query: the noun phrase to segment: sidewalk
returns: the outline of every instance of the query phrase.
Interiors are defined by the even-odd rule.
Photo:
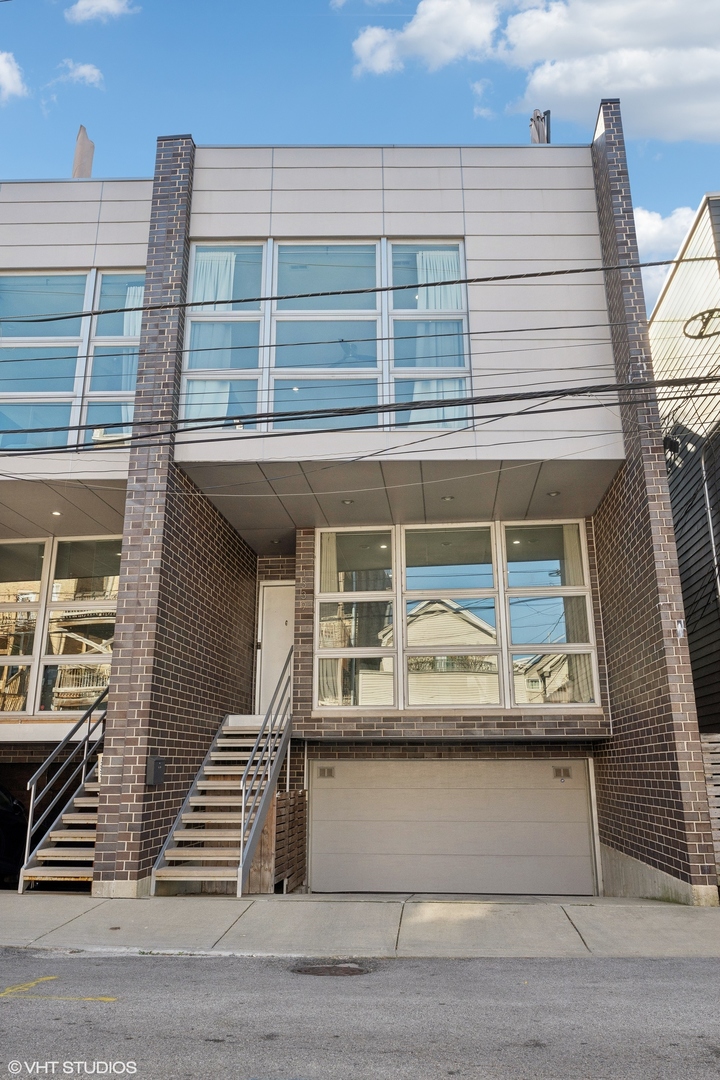
[[[106,900],[83,895],[1,892],[0,897],[0,946],[89,952],[332,957],[646,957],[720,957],[720,909],[688,907],[660,902],[617,898],[517,896],[474,897],[411,895],[308,895],[246,898],[186,896],[133,900]]]

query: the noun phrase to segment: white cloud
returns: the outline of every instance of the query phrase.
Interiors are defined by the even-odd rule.
[[[489,53],[497,23],[498,3],[488,0],[420,0],[414,17],[399,30],[373,26],[363,29],[352,45],[358,61],[355,70],[358,74],[366,71],[376,74],[402,70],[407,59],[418,58],[432,71],[462,57],[481,58]]]
[[[474,116],[486,119],[492,119],[494,116],[493,110],[482,104],[482,99],[491,84],[489,79],[482,79],[471,84],[471,88],[478,99],[473,110]]]
[[[141,9],[131,6],[131,0],[77,0],[72,6],[65,10],[65,18],[72,23],[81,23],[97,19],[104,22],[123,15],[135,13]]]
[[[695,212],[689,207],[678,207],[666,217],[657,212],[636,207],[634,212],[638,244],[641,261],[652,261],[656,259],[673,258],[677,253],[695,217]],[[670,269],[668,266],[646,267],[642,272],[645,295],[648,311],[652,310]]]
[[[29,93],[24,83],[21,70],[13,54],[9,52],[0,52],[0,104],[4,104],[12,97],[23,97]]]
[[[634,210],[638,244],[642,259],[651,259],[656,256],[662,257],[675,255],[688,232],[697,212],[689,207],[678,207],[666,217],[657,212],[638,207]]]
[[[522,104],[524,108],[532,107],[539,101],[566,119],[587,122],[602,97],[621,97],[627,130],[633,135],[667,140],[692,139],[708,142],[720,140],[720,110],[717,103],[720,92],[720,48],[699,48],[693,49],[661,48],[650,50],[628,48],[576,59],[544,62],[531,72]]]
[[[66,71],[54,81],[61,81],[82,84],[95,87],[101,89],[103,85],[103,76],[101,71],[94,65],[90,63],[77,63],[69,59],[62,61],[62,66]]]
[[[411,58],[434,70],[459,59],[498,61],[527,73],[527,87],[513,109],[549,108],[561,118],[589,123],[601,97],[621,97],[627,130],[631,136],[720,142],[720,4],[715,0],[694,0],[689,8],[685,0],[446,0],[420,0],[413,17],[399,30],[372,25],[362,30],[353,45],[358,62],[356,72],[386,73],[401,70]]]
[[[344,6],[347,0],[330,0],[330,7],[333,9],[338,10]]]

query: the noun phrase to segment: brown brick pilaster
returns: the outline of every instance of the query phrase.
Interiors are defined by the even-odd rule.
[[[626,394],[621,409],[627,458],[595,515],[598,570],[614,732],[612,740],[595,753],[601,840],[613,850],[686,883],[701,898],[703,888],[712,885],[712,850],[702,761],[687,645],[677,628],[684,616],[658,410],[654,398],[641,405],[631,404]],[[604,265],[613,266],[639,261],[619,101],[604,100],[592,149]],[[622,383],[653,378],[640,270],[607,270],[605,280],[617,377]],[[613,867],[622,866],[613,855]],[[628,875],[636,872],[628,862]]]
[[[173,435],[149,438],[159,423],[177,420],[181,380],[184,319],[183,307],[164,307],[143,314],[134,435],[144,436],[131,448],[116,633],[98,823],[94,891],[102,895],[135,895],[144,890],[154,860],[221,719],[226,711],[251,712],[256,559],[244,542],[173,461]],[[190,136],[159,139],[152,201],[145,304],[183,304],[187,295],[190,208],[194,147]],[[167,760],[165,784],[148,789],[145,780],[147,755],[158,754]]]

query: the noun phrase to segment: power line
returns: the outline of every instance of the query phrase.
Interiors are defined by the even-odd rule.
[[[245,442],[249,441],[333,433],[339,430],[346,432],[386,430],[366,425],[344,425],[342,429],[330,428],[282,428],[261,432],[231,434],[229,430],[221,436],[203,439],[194,439],[185,445],[198,445],[204,443],[227,442],[229,437],[240,438]],[[224,427],[228,428],[226,417],[221,424],[206,422],[192,428],[170,429],[164,432],[149,432],[144,435],[129,435],[117,440],[123,449],[133,445],[139,445],[151,448],[165,446],[176,433],[180,435],[207,430],[216,431]],[[4,453],[11,456],[30,456],[76,452],[99,452],[120,448],[117,444],[111,447],[106,445],[74,443],[54,446],[5,448]],[[590,404],[550,408],[534,411],[533,416],[540,416],[552,413],[605,409],[612,405],[618,406],[623,403],[594,402]],[[513,410],[508,412],[493,414],[482,419],[491,420],[516,418],[523,415],[523,411]],[[395,425],[395,429],[427,426],[428,420],[404,421]],[[657,404],[656,396],[635,399],[631,404]],[[446,424],[445,435],[456,434],[458,430],[468,430],[467,426],[457,428],[453,419],[453,428]],[[421,405],[431,407],[422,402],[412,406],[412,412]],[[56,429],[35,429],[41,432],[48,432]],[[698,396],[717,396],[716,391],[710,394]],[[121,422],[113,426],[128,427]],[[551,393],[545,398],[557,396]],[[88,427],[93,428],[99,426],[95,424]],[[17,434],[15,430],[7,434]],[[448,406],[444,400],[441,405]],[[465,398],[457,400],[466,402]]]
[[[454,286],[487,284],[620,271],[698,262],[718,261],[716,256],[698,257],[582,267],[449,279],[398,285],[377,286],[339,290],[329,290],[301,293],[257,296],[199,301],[175,301],[129,307],[94,309],[86,311],[47,315],[5,316],[0,318],[0,324],[37,324],[75,320],[94,316],[138,312],[166,311],[208,307],[224,307],[220,314],[229,314],[228,305],[245,304],[257,304],[304,299],[316,299],[333,296],[371,295],[404,291]],[[353,311],[355,317],[362,316],[362,311]],[[408,309],[402,309],[402,314],[407,314]]]
[[[359,416],[378,413],[385,414],[408,410],[417,411],[475,405],[492,404],[508,401],[541,400],[550,397],[586,396],[597,394],[632,392],[641,390],[700,386],[720,382],[720,374],[664,380],[636,380],[624,383],[606,383],[499,394],[473,395],[454,398],[438,398],[406,402],[381,403],[369,405],[313,410],[293,410],[286,412],[260,412],[251,414],[221,415],[201,418],[200,429],[216,423],[227,424],[236,421],[244,423],[277,420],[322,419],[337,416]],[[0,429],[0,434],[32,434],[79,431],[94,429],[98,424],[64,425],[29,428]],[[154,418],[146,421],[135,421],[134,427],[144,427],[170,425],[170,430],[188,431],[187,420],[160,420]],[[126,421],[103,425],[108,428],[128,426]]]

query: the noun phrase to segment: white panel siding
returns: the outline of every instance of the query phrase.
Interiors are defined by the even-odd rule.
[[[285,167],[275,167],[273,174],[273,187],[274,191],[299,190],[380,190],[383,185],[383,172],[379,165],[375,167],[360,166],[356,168],[344,167],[293,168]]]
[[[477,189],[517,189],[521,190],[593,188],[593,176],[591,166],[581,167],[549,166],[517,167],[508,166],[504,167],[463,167],[463,182],[466,190]]]
[[[270,213],[248,214],[237,213],[233,214],[216,214],[191,214],[191,228],[193,237],[198,240],[207,239],[229,240],[266,239],[270,232]]]
[[[47,269],[143,267],[145,263],[148,236],[152,183],[148,181],[83,181],[9,182],[0,184],[0,260],[4,269]]]

